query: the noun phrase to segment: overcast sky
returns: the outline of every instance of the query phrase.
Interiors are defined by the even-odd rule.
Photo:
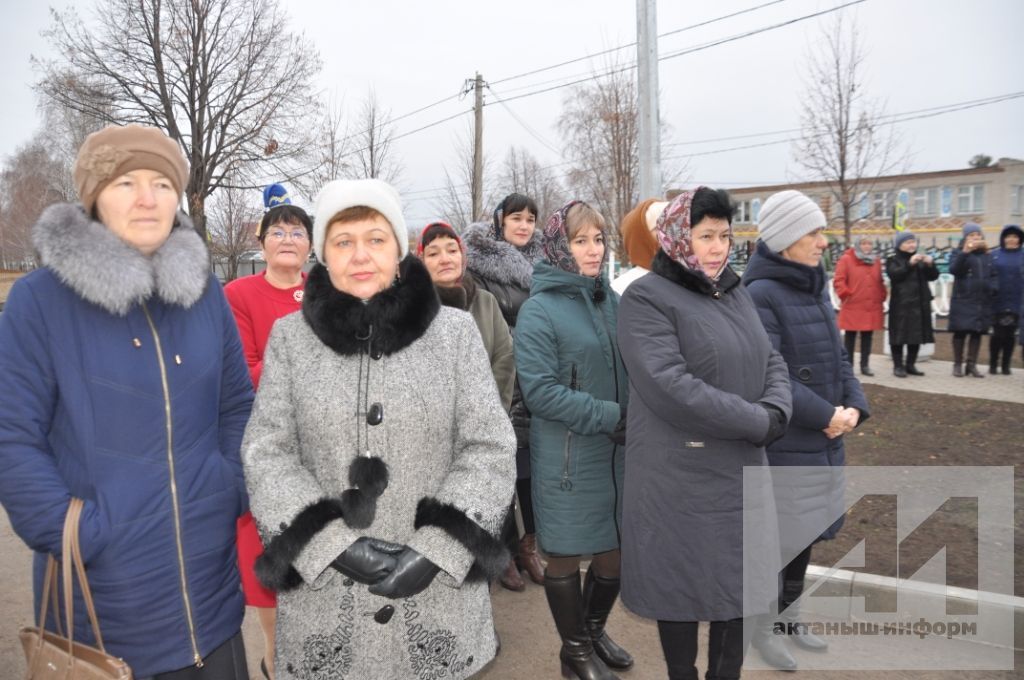
[[[396,117],[460,92],[465,80],[480,72],[499,98],[512,97],[589,75],[607,65],[607,56],[520,78],[514,76],[635,41],[635,4],[633,0],[397,1],[280,0],[290,16],[290,29],[303,33],[321,56],[325,67],[312,88],[345,103],[353,113],[371,86],[381,102]],[[728,151],[733,147],[771,142],[787,135],[689,143],[798,128],[802,97],[801,64],[818,41],[823,19],[803,21],[659,63],[662,119],[670,125],[672,146],[662,151],[666,157],[696,154],[685,161],[684,183],[731,187],[801,179],[789,143]],[[858,22],[867,53],[865,80],[869,95],[883,99],[890,113],[904,113],[1024,91],[1021,29],[1024,25],[1024,2],[1017,0],[868,0],[841,12]],[[1024,158],[1024,96],[999,103],[906,122],[898,126],[912,152],[911,171],[960,168],[976,153]],[[30,55],[47,56],[50,48],[40,32],[51,24],[45,3],[7,1],[0,29],[0,62],[5,65],[5,103],[0,109],[0,157],[7,157],[32,136],[38,123]],[[512,144],[525,146],[546,165],[558,165],[561,142],[555,125],[567,87],[501,104],[486,93],[484,152],[497,163]],[[408,219],[412,225],[436,217],[444,166],[455,169],[454,143],[469,130],[473,116],[466,114],[394,142],[405,168],[401,182]],[[786,0],[734,18],[664,37],[658,42],[661,56],[834,7],[846,0]],[[657,8],[660,34],[759,5],[768,0],[721,0],[703,3],[661,0]],[[472,97],[451,100],[395,124],[399,134],[470,109]],[[94,2],[53,2],[55,8],[73,5],[87,16]],[[615,53],[623,64],[635,59],[634,47]]]

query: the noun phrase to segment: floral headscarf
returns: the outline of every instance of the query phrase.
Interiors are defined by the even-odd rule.
[[[694,190],[681,192],[663,211],[656,223],[655,234],[662,250],[673,260],[688,270],[704,273],[692,248],[692,226],[690,220],[691,205],[695,193],[705,187],[701,186]],[[728,265],[726,261],[715,275],[709,278],[716,281],[721,273]],[[732,233],[730,223],[730,238]]]
[[[567,217],[570,210],[577,205],[586,205],[582,202],[574,199],[554,213],[549,219],[543,230],[543,247],[546,260],[554,267],[573,274],[580,274],[579,267],[572,254],[569,244]],[[608,247],[606,243],[601,265],[602,272],[608,256]]]

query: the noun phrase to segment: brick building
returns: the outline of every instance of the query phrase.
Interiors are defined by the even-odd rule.
[[[997,245],[999,232],[1005,224],[1024,222],[1024,161],[1002,157],[990,167],[905,174],[877,178],[855,206],[854,234],[866,233],[885,240],[892,234],[892,211],[898,202],[907,208],[906,227],[916,233],[925,244],[942,248],[951,245],[950,239],[958,240],[963,223],[974,222],[983,226],[989,245]],[[844,233],[841,209],[834,202],[824,181],[791,184],[738,188],[729,191],[738,207],[733,227],[738,241],[756,239],[756,225],[761,204],[774,192],[795,188],[816,200],[830,220],[827,234],[841,241]]]

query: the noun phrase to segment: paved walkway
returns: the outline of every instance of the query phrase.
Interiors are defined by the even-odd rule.
[[[1010,376],[987,374],[987,366],[981,368],[985,377],[981,379],[970,377],[957,378],[952,376],[952,362],[935,360],[919,361],[917,367],[927,375],[919,377],[896,378],[892,372],[892,361],[888,356],[872,354],[870,366],[876,374],[872,377],[857,374],[862,383],[880,385],[893,388],[1018,403],[1024,403],[1024,369],[1014,368]]]

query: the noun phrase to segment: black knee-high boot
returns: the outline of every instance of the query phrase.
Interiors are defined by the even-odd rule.
[[[920,345],[918,344],[908,344],[907,347],[906,364],[906,368],[905,368],[907,375],[918,376],[923,376],[924,372],[917,369],[916,362],[919,353]]]
[[[583,595],[580,580],[580,574],[578,570],[566,576],[553,576],[549,573],[545,574],[544,587],[550,609],[562,643],[560,652],[561,670],[563,677],[581,680],[619,680],[596,653],[585,623]]]
[[[971,333],[968,340],[967,357],[965,368],[966,374],[976,378],[984,378],[983,374],[977,370],[977,361],[980,351],[981,333]]]
[[[872,345],[873,331],[860,331],[861,338],[860,349],[860,370],[863,375],[872,376],[874,375],[869,366],[870,357]],[[851,356],[851,364],[852,362],[852,354]]]
[[[803,592],[805,575],[810,559],[812,547],[808,547],[790,562],[784,569],[782,589],[779,604],[782,619],[788,623],[799,623],[799,607],[795,604]],[[801,627],[789,628],[795,631],[789,638],[800,647],[812,651],[826,651],[828,646],[826,641]]]
[[[698,644],[698,621],[668,621],[658,620],[658,627],[659,638],[666,662],[669,680],[699,680],[699,675],[695,666]]]
[[[890,347],[893,364],[893,372],[896,377],[905,378],[907,375],[903,361],[903,344],[893,344]]]
[[[605,631],[606,622],[620,591],[620,582],[618,578],[611,579],[598,576],[591,565],[586,574],[583,591],[586,611],[586,625],[596,652],[609,668],[617,670],[628,670],[635,664],[632,656],[609,637]]]
[[[952,342],[954,358],[954,363],[952,371],[953,376],[958,377],[963,377],[963,359],[965,338],[965,334],[957,332],[953,336]]]
[[[737,618],[725,621],[714,621],[710,623],[709,630],[708,665],[706,680],[738,680],[749,641],[748,627],[744,627],[744,619]]]
[[[850,364],[854,366],[854,361],[857,331],[845,331],[843,336],[844,342],[844,346],[846,350]]]

